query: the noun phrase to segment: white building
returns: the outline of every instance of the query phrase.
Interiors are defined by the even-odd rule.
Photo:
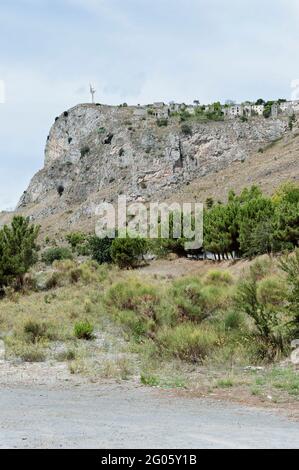
[[[242,105],[234,105],[232,106],[226,107],[228,106],[222,107],[222,110],[225,116],[230,118],[234,118],[243,116],[244,114],[244,109]]]
[[[261,116],[263,115],[265,107],[262,103],[261,105],[252,105],[252,111],[258,115]]]

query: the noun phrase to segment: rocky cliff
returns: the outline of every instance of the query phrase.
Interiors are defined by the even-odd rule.
[[[156,116],[141,111],[139,107],[116,107],[100,105],[81,104],[65,112],[55,120],[46,143],[44,168],[35,175],[20,201],[16,211],[31,215],[33,220],[39,221],[55,219],[56,226],[62,225],[67,228],[78,226],[84,221],[92,219],[95,206],[102,201],[112,201],[120,194],[126,194],[129,200],[162,200],[174,194],[180,188],[196,179],[220,172],[235,162],[243,162],[266,145],[279,139],[286,133],[288,122],[284,119],[273,119],[255,118],[247,122],[239,120],[214,122],[199,122],[193,119],[186,123],[183,130],[178,117],[170,117],[167,125],[158,125]]]

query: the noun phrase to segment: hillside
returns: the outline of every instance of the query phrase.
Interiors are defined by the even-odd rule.
[[[119,194],[125,194],[129,201],[195,200],[204,202],[206,198],[224,199],[229,188],[238,189],[258,182],[269,193],[281,182],[299,177],[296,162],[299,142],[297,129],[289,132],[287,118],[272,119],[254,118],[244,123],[239,119],[220,121],[201,121],[191,118],[182,124],[178,116],[169,117],[166,126],[149,107],[145,112],[136,106],[117,107],[88,104],[83,104],[66,111],[57,117],[51,129],[46,143],[44,167],[33,178],[27,190],[22,196],[16,212],[28,215],[42,226],[44,233],[56,235],[63,231],[79,229],[92,230],[95,206],[103,201],[114,202]],[[13,214],[1,214],[0,223],[8,222]]]
[[[198,200],[205,202],[208,197],[212,197],[216,201],[225,201],[229,190],[234,190],[237,194],[245,187],[255,184],[260,186],[265,193],[269,195],[284,182],[288,181],[299,182],[299,167],[298,163],[299,155],[299,131],[296,127],[292,132],[287,132],[282,139],[265,146],[262,152],[253,153],[243,162],[234,162],[222,170],[199,178],[195,178],[190,184],[182,188],[176,195],[176,199],[189,201]]]

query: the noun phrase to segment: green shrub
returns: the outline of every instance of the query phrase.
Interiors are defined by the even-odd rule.
[[[206,358],[211,351],[216,347],[218,340],[217,334],[211,330],[201,328],[191,323],[184,323],[173,328],[165,328],[159,331],[157,335],[157,341],[160,346],[162,354],[170,355],[186,361],[195,362],[199,362]]]
[[[290,325],[292,328],[292,332],[293,338],[297,337],[299,333],[299,249],[297,249],[293,255],[284,257],[280,262],[280,267],[287,275],[287,286],[286,293],[287,309]]]
[[[90,322],[86,321],[82,321],[75,324],[74,329],[74,334],[78,339],[91,340],[93,339],[94,335],[93,336],[94,331],[94,327],[93,326]]]
[[[131,332],[136,339],[149,334],[154,331],[161,325],[168,325],[175,324],[177,317],[175,307],[164,291],[153,285],[141,282],[139,280],[131,278],[131,279],[114,284],[109,290],[105,299],[105,303],[118,322],[126,327],[127,331]]]
[[[88,238],[88,249],[93,259],[99,263],[100,264],[107,263],[111,263],[112,260],[111,255],[111,248],[113,240],[107,237],[105,238],[100,238],[95,235]]]
[[[192,129],[190,125],[189,127],[189,125],[185,123],[186,124],[182,124],[181,129],[182,133],[186,136],[192,136]]]
[[[44,289],[47,290],[56,289],[54,288],[60,287],[63,283],[63,277],[61,273],[59,272],[53,272],[46,280]]]
[[[276,276],[272,276],[263,279],[258,283],[257,290],[257,299],[259,303],[269,307],[283,307],[286,299],[286,290],[287,288],[284,281],[281,277]]]
[[[225,271],[219,271],[215,270],[213,271],[209,271],[206,277],[206,282],[209,283],[218,285],[220,284],[229,285],[233,283],[233,279],[230,273]]]
[[[168,125],[168,119],[166,118],[159,118],[161,119],[157,119],[157,123],[158,127],[167,127]]]
[[[81,156],[82,158],[87,155],[90,151],[90,147],[86,145],[87,146],[83,146],[80,151]]]
[[[244,325],[244,317],[242,313],[238,311],[234,310],[230,310],[225,314],[224,319],[224,324],[225,330],[230,331],[230,330],[241,331],[241,330]]]
[[[215,286],[203,285],[197,277],[188,277],[175,281],[173,285],[172,294],[174,302],[178,309],[179,314],[181,318],[190,320],[200,322],[209,317],[217,311],[227,307],[230,302],[229,294],[227,289]]]
[[[142,260],[147,250],[147,243],[145,239],[137,238],[117,238],[113,240],[110,251],[113,262],[117,264],[121,268],[133,268],[137,266]]]
[[[140,379],[141,383],[144,385],[152,387],[159,386],[160,382],[159,378],[155,376],[147,374],[141,374]]]
[[[26,321],[23,328],[25,336],[27,342],[32,343],[36,343],[43,339],[48,339],[51,337],[48,324],[44,322],[40,322],[35,320],[29,319],[31,320]]]
[[[285,350],[287,334],[287,327],[285,318],[281,304],[282,299],[280,293],[277,288],[277,281],[270,280],[262,280],[258,281],[254,269],[251,269],[250,274],[239,283],[236,298],[236,307],[248,315],[254,321],[257,331],[257,336],[256,340],[260,345],[260,354],[271,359]],[[274,293],[270,290],[275,286]],[[280,302],[277,304],[278,298]]]
[[[72,232],[66,236],[66,241],[70,244],[73,251],[76,251],[80,245],[81,246],[86,240],[86,236],[84,233],[80,232]]]
[[[47,265],[51,265],[54,261],[59,260],[68,260],[66,259],[72,260],[73,256],[71,252],[68,248],[58,247],[54,248],[51,248],[46,250],[42,255],[42,261],[46,263]]]
[[[109,304],[121,310],[132,310],[137,312],[141,315],[149,317],[153,317],[155,312],[155,307],[160,303],[160,297],[156,287],[149,284],[143,283],[136,279],[128,279],[130,280],[120,282],[114,285],[109,290],[106,299]]]

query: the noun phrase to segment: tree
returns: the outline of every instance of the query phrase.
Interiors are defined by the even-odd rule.
[[[265,103],[264,112],[263,110],[263,115],[266,119],[270,117],[272,113],[272,107],[275,102],[273,101],[267,101],[269,102]]]
[[[264,253],[263,246],[267,253],[272,251],[272,236],[274,229],[274,206],[272,200],[262,194],[261,190],[258,187],[254,186],[249,190],[244,190],[241,195],[240,222],[240,235],[239,239],[241,252],[246,256],[252,257],[253,256]]]
[[[220,258],[223,257],[228,257],[229,253],[233,257],[239,253],[239,221],[240,201],[232,191],[229,193],[228,204],[221,204],[213,205],[204,215],[204,245],[205,249],[214,253]]]
[[[127,269],[136,267],[146,252],[147,248],[147,243],[145,239],[137,238],[117,238],[113,240],[111,248],[111,256],[113,261],[121,268],[127,268]]]
[[[25,218],[21,216],[15,216],[12,221],[11,226],[5,225],[0,231],[0,289],[9,285],[13,285],[17,288],[21,288],[23,285],[24,277],[30,268],[37,260],[37,254],[38,248],[36,243],[39,231],[39,226],[30,225],[29,218]]]
[[[260,100],[259,98],[256,102],[256,105],[261,106],[259,105],[264,105],[265,103],[265,101],[264,100],[260,98]]]
[[[87,245],[88,245],[88,248],[91,255],[94,260],[101,264],[106,263],[111,263],[112,260],[111,255],[111,248],[113,240],[107,237],[103,238],[100,238],[95,235],[90,237],[89,237]]]
[[[273,201],[275,205],[275,238],[278,244],[279,249],[292,249],[298,246],[299,238],[299,187],[292,183],[287,183],[280,187],[273,197]]]
[[[206,250],[212,252],[217,256],[219,260],[223,257],[230,252],[231,240],[230,234],[228,229],[226,217],[226,206],[217,204],[208,211],[204,212],[204,246]]]

